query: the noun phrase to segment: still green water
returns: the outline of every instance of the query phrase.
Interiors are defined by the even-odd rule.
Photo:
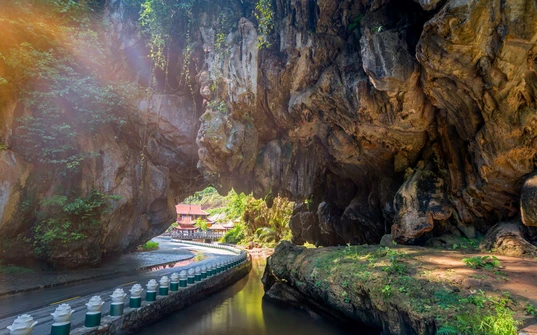
[[[280,335],[341,335],[351,333],[322,320],[312,318],[306,313],[294,308],[263,300],[264,291],[261,279],[265,265],[265,260],[254,260],[252,271],[244,278],[232,286],[155,324],[138,333],[143,335],[166,334],[197,335]]]

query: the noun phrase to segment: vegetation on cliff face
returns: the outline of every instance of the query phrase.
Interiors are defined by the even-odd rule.
[[[82,148],[80,144],[82,138],[90,138],[101,131],[105,125],[118,134],[126,122],[126,110],[132,107],[128,99],[137,93],[132,85],[106,76],[107,59],[101,37],[102,29],[97,19],[97,2],[80,2],[60,0],[34,0],[30,1],[1,1],[0,26],[3,36],[0,46],[0,71],[2,78],[0,89],[0,100],[3,104],[2,113],[10,102],[18,101],[11,137],[6,148],[33,164],[31,176],[33,182],[25,192],[25,198],[19,210],[29,220],[34,221],[31,235],[25,238],[31,240],[36,256],[51,261],[50,251],[54,248],[75,249],[78,242],[85,239],[99,239],[99,234],[103,229],[100,219],[117,197],[103,193],[99,190],[85,190],[78,185],[83,178],[81,166],[85,160],[97,157],[101,154]]]
[[[66,196],[55,195],[51,197],[42,199],[40,203],[40,207],[34,227],[34,239],[33,243],[36,254],[45,259],[49,259],[54,248],[60,248],[70,250],[76,249],[80,240],[89,239],[98,239],[103,228],[100,220],[102,215],[110,209],[110,200],[120,200],[120,197],[106,195],[93,189],[87,196],[74,198],[70,199]]]

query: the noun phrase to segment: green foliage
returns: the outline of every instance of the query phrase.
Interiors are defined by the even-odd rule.
[[[249,236],[256,236],[265,242],[273,241],[277,243],[285,237],[289,238],[290,234],[289,223],[293,209],[294,203],[283,197],[278,196],[274,199],[272,207],[269,208],[265,200],[261,199],[250,198],[246,205],[242,218],[246,225]]]
[[[481,293],[483,300],[473,312],[467,309],[461,311],[451,320],[445,323],[439,330],[452,329],[457,329],[457,334],[468,335],[517,335],[517,327],[520,323],[514,319],[514,312],[509,308],[510,298],[506,295],[497,298],[485,296],[483,292]],[[464,304],[467,300],[463,299],[460,301]]]
[[[186,16],[190,15],[191,2],[187,1],[182,2],[154,0],[148,0],[141,3],[140,18],[140,22],[144,32],[149,36],[148,45],[150,49],[150,57],[156,66],[164,70],[166,66],[166,57],[165,53],[166,43],[172,33],[174,22],[173,18],[177,15],[179,10],[180,15],[186,11]]]
[[[269,36],[272,32],[274,28],[274,16],[275,14],[272,2],[272,0],[257,0],[255,8],[255,16],[258,22],[258,48],[267,48],[271,47],[271,43],[269,40]]]
[[[353,31],[357,28],[359,27],[361,21],[365,15],[366,14],[360,13],[353,21],[348,27],[348,30],[352,32]]]
[[[447,325],[445,325],[440,328],[440,329],[437,330],[436,335],[456,335],[458,334],[458,330],[456,327]]]
[[[387,297],[390,297],[392,294],[392,289],[391,285],[385,285],[381,290],[382,294]]]
[[[208,207],[207,212],[212,215],[217,214],[225,214],[225,220],[234,220],[240,218],[242,215],[247,202],[250,197],[243,193],[239,194],[232,190],[225,196],[220,195],[215,188],[210,186],[203,190],[195,193],[195,194],[185,199],[184,203],[191,204],[199,204]]]
[[[0,151],[3,151],[8,149],[7,145],[3,143],[0,143]]]
[[[528,303],[525,308],[526,313],[529,315],[535,316],[536,315],[536,311],[534,306],[530,303]]]
[[[94,133],[102,125],[108,124],[121,126],[124,122],[123,114],[128,104],[123,91],[128,85],[112,82],[105,84],[97,72],[105,66],[104,48],[99,41],[97,33],[89,22],[93,11],[90,2],[80,2],[60,0],[33,0],[31,1],[14,1],[3,4],[0,22],[7,37],[0,42],[0,53],[5,64],[4,81],[16,90],[28,113],[17,120],[14,139],[14,149],[26,159],[37,165],[43,165],[48,172],[58,172],[64,175],[76,172],[81,162],[91,154],[80,152],[76,140],[80,134]]]
[[[29,274],[34,272],[33,270],[28,268],[12,265],[1,265],[0,263],[0,274],[7,275],[8,275]]]
[[[493,256],[473,256],[475,257],[465,258],[462,260],[465,264],[467,266],[475,269],[482,268],[488,270],[492,270],[501,266],[500,262],[497,257]]]
[[[196,252],[196,255],[193,260],[196,262],[198,262],[204,260],[207,256],[202,252]]]
[[[208,229],[208,225],[206,220],[200,218],[196,218],[194,226],[203,231],[207,231]]]
[[[64,245],[71,245],[77,241],[85,239],[89,236],[93,235],[101,229],[99,222],[101,215],[110,209],[110,200],[118,200],[120,197],[106,195],[93,189],[87,196],[83,197],[70,198],[62,195],[55,195],[41,200],[40,205],[40,210],[37,216],[37,220],[34,226],[34,246],[37,254],[44,256],[49,252],[51,248],[58,244]]]
[[[229,110],[225,102],[223,101],[216,101],[212,100],[214,101],[209,102],[208,107],[213,110],[216,111],[217,111],[223,114],[226,114]]]
[[[149,241],[147,242],[141,246],[142,250],[147,251],[155,250],[159,249],[159,243],[154,241]]]
[[[224,235],[221,242],[233,244],[238,244],[245,239],[246,235],[246,229],[244,225],[245,224],[240,223],[235,225],[232,229],[228,230]]]
[[[294,203],[282,197],[276,197],[272,207],[269,209],[264,199],[256,199],[251,195],[239,194],[232,190],[225,196],[219,195],[216,189],[212,187],[208,187],[202,191],[196,193],[185,200],[186,203],[198,204],[213,208],[207,210],[211,215],[218,214],[226,214],[222,222],[235,221],[236,223],[234,228],[226,232],[222,239],[222,242],[235,244],[253,241],[260,244],[271,245],[278,242],[283,239],[291,240],[291,231],[288,226]],[[203,229],[202,225],[198,226]]]

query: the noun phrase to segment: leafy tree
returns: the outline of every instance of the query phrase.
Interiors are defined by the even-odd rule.
[[[197,218],[194,225],[199,229],[201,229],[203,231],[207,231],[208,229],[208,225],[207,221],[201,218]]]
[[[274,200],[272,207],[269,208],[264,200],[251,198],[246,205],[246,207],[242,218],[247,227],[249,235],[256,235],[264,241],[267,242],[273,241],[277,243],[278,242],[285,237],[289,235],[290,231],[289,226],[289,221],[291,217],[294,203],[283,197],[277,196]]]

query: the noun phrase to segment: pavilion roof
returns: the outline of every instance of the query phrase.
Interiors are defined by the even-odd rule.
[[[177,204],[176,206],[176,210],[177,214],[182,215],[197,215],[208,216],[209,214],[203,210],[201,209],[201,205],[189,204]]]

